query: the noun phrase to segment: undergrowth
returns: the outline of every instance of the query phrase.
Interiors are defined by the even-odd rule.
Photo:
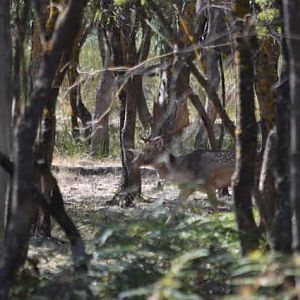
[[[87,242],[87,247],[91,257],[88,275],[75,276],[71,269],[71,263],[67,256],[67,244],[58,242],[43,253],[44,257],[58,265],[55,272],[42,271],[38,278],[33,275],[33,267],[28,266],[27,274],[31,274],[18,289],[14,289],[12,299],[115,299],[130,299],[134,300],[145,299],[158,300],[241,299],[291,299],[295,291],[292,287],[292,277],[298,273],[294,262],[290,259],[257,251],[246,257],[240,257],[238,235],[235,226],[234,216],[231,212],[197,217],[185,216],[177,224],[168,226],[164,224],[165,218],[153,218],[141,219],[136,217],[121,215],[116,215],[114,221],[105,217],[92,219],[95,223],[86,224],[86,226],[93,226],[93,230],[99,226],[91,240]],[[38,269],[41,255],[37,254],[31,259],[36,261]]]

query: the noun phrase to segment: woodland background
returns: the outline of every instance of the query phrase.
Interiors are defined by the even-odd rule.
[[[300,118],[299,86],[300,58],[300,3],[296,0],[219,1],[213,0],[176,0],[172,1],[47,0],[17,1],[1,0],[0,5],[0,248],[0,299],[255,299],[297,299],[299,291],[300,205]],[[225,149],[235,147],[237,158],[231,196],[224,199],[224,212],[211,214],[196,201],[186,209],[182,209],[175,224],[165,226],[167,211],[162,202],[176,199],[176,190],[167,185],[163,194],[155,185],[156,180],[153,172],[133,168],[132,159],[144,147],[139,135],[166,136],[174,146],[171,151],[182,153],[198,148]],[[78,183],[82,192],[75,196]]]

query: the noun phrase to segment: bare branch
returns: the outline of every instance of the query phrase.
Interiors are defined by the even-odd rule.
[[[201,73],[192,62],[188,62],[188,64],[192,73],[203,88],[207,94],[209,99],[213,102],[215,108],[220,117],[221,118],[224,125],[232,136],[234,139],[235,137],[235,127],[234,123],[230,120],[226,112],[222,106],[221,101],[215,89],[212,89],[208,82]]]
[[[161,27],[167,37],[168,40],[173,42],[173,44],[178,44],[176,37],[174,37],[173,31],[169,24],[169,23],[165,18],[161,10],[156,4],[153,0],[148,0],[147,2],[150,8],[156,15],[161,25]]]
[[[211,149],[215,149],[216,147],[216,143],[214,134],[213,127],[212,123],[207,114],[199,98],[195,93],[191,93],[189,96],[190,99],[193,105],[197,111],[202,120],[205,127],[208,139],[210,146]]]

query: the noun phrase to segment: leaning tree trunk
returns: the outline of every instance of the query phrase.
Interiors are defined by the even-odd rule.
[[[11,52],[10,29],[10,0],[0,1],[0,71],[0,121],[0,151],[9,156],[10,154],[11,132]],[[4,235],[5,214],[6,200],[9,182],[9,178],[0,167],[0,243]]]
[[[209,99],[212,101],[217,113],[222,121],[223,125],[233,138],[235,138],[235,129],[236,129],[234,124],[230,119],[228,115],[222,105],[222,102],[219,97],[216,90],[211,89],[211,87],[209,83],[194,64],[192,62],[188,61],[189,69],[190,67],[191,72],[202,87],[206,93]]]
[[[34,26],[33,39],[33,45],[31,61],[31,67],[32,89],[36,88],[38,82],[37,81],[38,73],[43,52],[43,49],[41,39],[43,32],[43,28],[45,28],[45,35],[47,43],[51,39],[59,13],[57,7],[50,4],[49,0],[42,3],[39,15],[36,19]],[[35,155],[36,159],[44,161],[47,165],[51,166],[54,145],[56,121],[55,110],[55,100],[57,96],[55,96],[55,90],[58,88],[52,88],[51,98],[48,99],[40,121],[40,133],[35,143]],[[51,227],[49,211],[44,207],[40,207],[33,228],[33,232],[35,236],[44,237],[51,237]],[[41,177],[36,173],[34,179],[39,186],[43,189],[43,193],[45,194],[47,189],[47,183],[41,175]]]
[[[298,254],[300,250],[300,114],[300,100],[299,102],[300,94],[300,40],[296,37],[300,37],[299,17],[300,19],[300,2],[295,0],[283,0],[284,24],[287,40],[289,63],[290,94],[291,104],[291,163],[290,167],[291,183],[291,201],[295,210],[295,221],[293,230],[294,242],[294,248]]]
[[[216,150],[216,142],[213,127],[213,123],[207,114],[204,107],[201,102],[199,96],[194,93],[190,93],[189,97],[193,105],[197,111],[200,118],[201,118],[206,131],[206,134],[210,149],[214,150],[215,148]],[[196,148],[198,147],[197,144],[197,137],[195,143],[196,144]]]
[[[208,50],[204,55],[202,59],[205,72],[209,86],[210,90],[217,91],[220,84],[220,72],[218,67],[218,63],[220,58],[220,55],[217,50],[213,49],[214,50]],[[216,115],[216,110],[211,100],[207,95],[205,103],[205,109],[208,116],[213,126],[215,122],[217,114]],[[195,144],[196,149],[207,147],[207,140],[204,136],[204,123],[200,127],[196,137]],[[224,103],[222,103],[224,109]]]
[[[55,108],[56,100],[58,93],[66,68],[62,68],[62,71],[57,73],[56,77],[61,78],[54,83],[44,108],[41,120],[40,119],[39,134],[37,139],[35,142],[34,155],[35,159],[42,161],[49,166],[51,166],[54,147],[56,123]],[[39,15],[37,18],[39,22],[36,19],[34,26],[32,49],[31,66],[32,89],[35,89],[38,83],[37,79],[41,61],[43,50],[41,39],[42,34],[45,34],[46,42],[50,41],[52,37],[57,19],[59,15],[59,11],[55,5],[50,5],[50,1],[44,1],[40,7]],[[34,235],[42,237],[50,237],[51,233],[50,214],[46,207],[40,207],[33,228]],[[38,174],[35,174],[34,179],[37,185],[39,185],[44,194],[49,196],[51,192],[48,181]],[[62,65],[66,63],[65,61]]]
[[[257,227],[254,218],[252,204],[252,189],[254,185],[257,141],[257,128],[255,116],[254,97],[254,75],[253,56],[255,40],[254,29],[249,16],[245,18],[246,13],[250,13],[250,9],[248,1],[245,0],[241,1],[237,1],[234,6],[234,13],[241,19],[245,21],[237,21],[238,35],[236,39],[236,51],[235,56],[239,71],[239,88],[238,111],[238,115],[236,135],[236,169],[233,178],[233,195],[235,206],[236,216],[238,228],[240,234],[240,238],[242,253],[245,254],[257,248],[259,243],[259,236]]]
[[[52,38],[50,42],[52,47],[47,47],[47,51],[43,55],[40,67],[39,78],[38,84],[32,93],[31,102],[25,110],[24,115],[20,121],[16,131],[14,149],[14,153],[15,173],[14,171],[11,217],[7,231],[7,237],[5,247],[5,264],[0,273],[0,299],[6,299],[9,287],[12,282],[16,272],[24,263],[26,259],[31,226],[37,211],[38,204],[33,195],[32,185],[34,174],[34,167],[33,146],[36,138],[39,122],[41,118],[43,110],[50,96],[52,85],[64,51],[68,49],[70,51],[80,29],[84,8],[86,4],[86,0],[70,0],[59,22]]]

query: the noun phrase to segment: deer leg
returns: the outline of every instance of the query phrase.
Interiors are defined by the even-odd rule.
[[[169,224],[173,222],[177,213],[179,208],[184,201],[196,190],[192,189],[181,189],[180,193],[177,199],[176,199],[174,208],[172,208],[170,212],[170,216],[168,218],[166,222],[166,224]]]

